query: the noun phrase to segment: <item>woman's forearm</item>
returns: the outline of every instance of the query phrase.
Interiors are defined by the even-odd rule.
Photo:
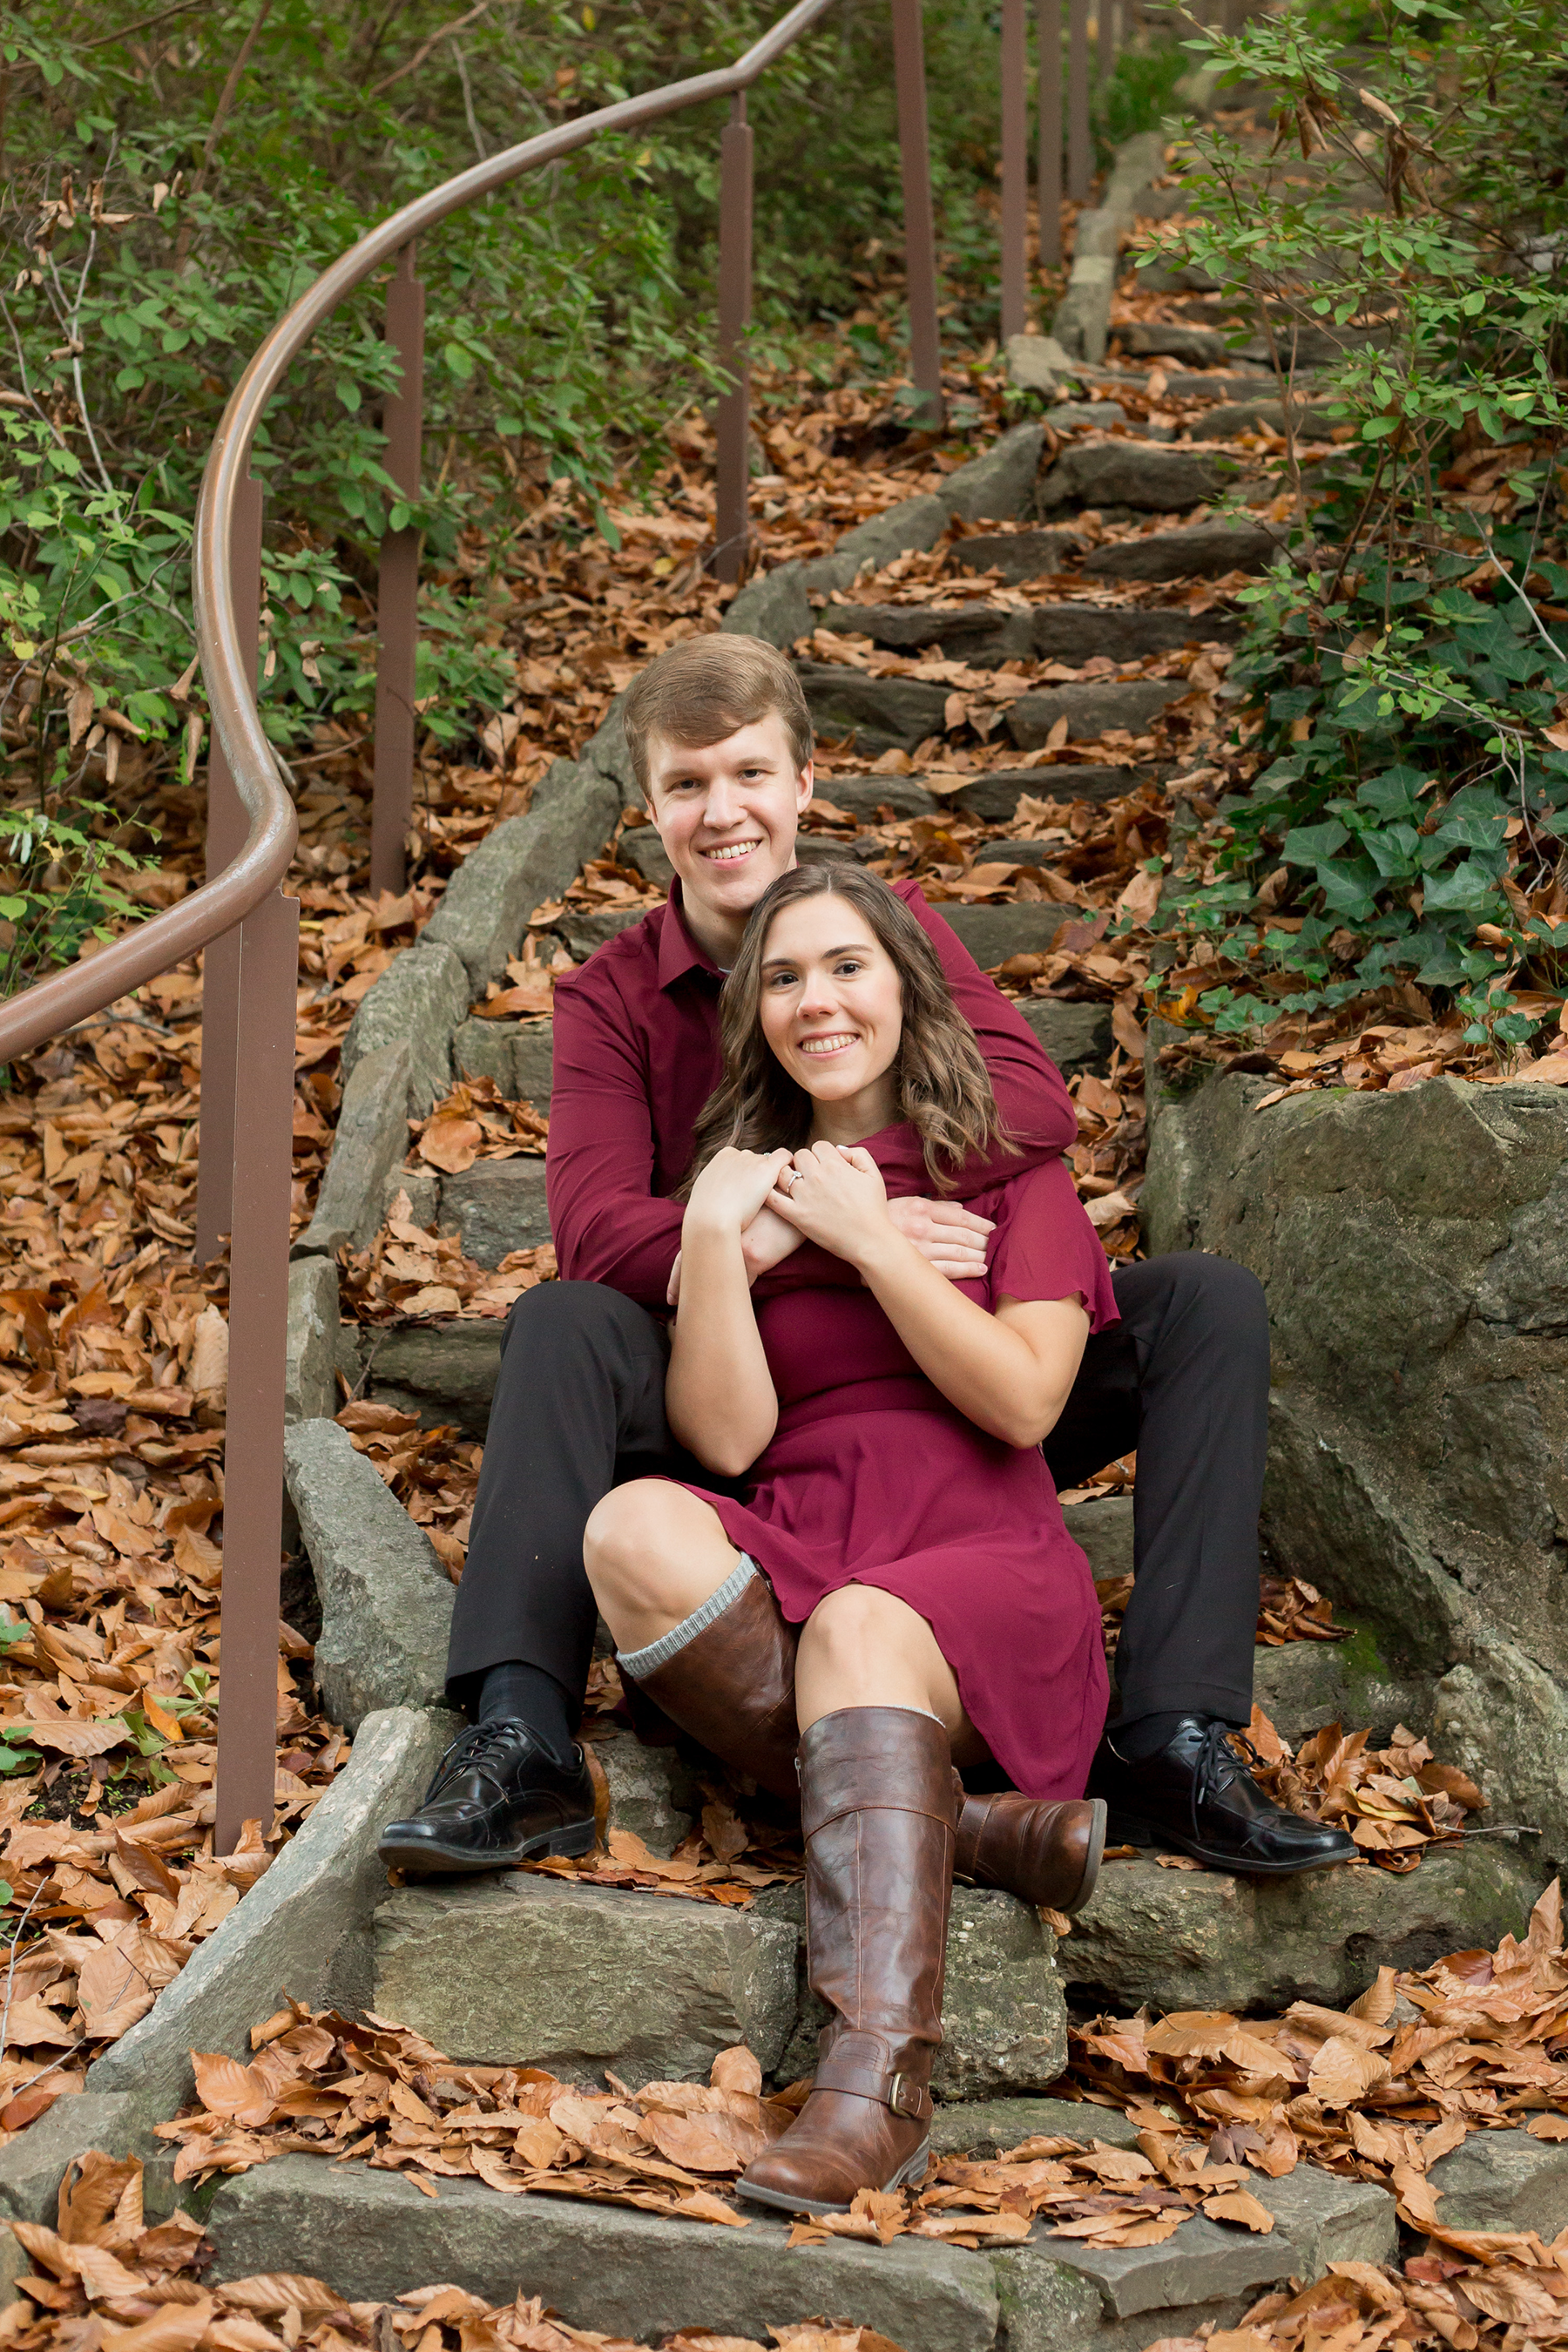
[[[731,1475],[740,1475],[764,1449],[776,1427],[777,1402],[752,1307],[741,1234],[696,1227],[689,1215],[683,1232],[681,1288],[666,1387],[667,1419],[672,1434],[708,1468]]]
[[[858,1270],[917,1364],[945,1397],[980,1428],[1015,1446],[1038,1444],[1056,1423],[1076,1375],[1082,1340],[1041,1353],[1016,1330],[963,1295],[891,1227],[872,1251],[858,1254]]]

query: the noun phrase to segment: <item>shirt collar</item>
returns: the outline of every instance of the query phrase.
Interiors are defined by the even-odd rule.
[[[664,991],[692,970],[702,971],[721,982],[726,975],[692,938],[686,926],[682,911],[682,887],[679,877],[673,877],[660,929],[658,954],[658,986]]]

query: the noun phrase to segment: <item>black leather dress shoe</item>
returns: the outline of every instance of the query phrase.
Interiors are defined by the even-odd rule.
[[[1108,1732],[1097,1755],[1089,1780],[1089,1793],[1106,1798],[1113,1814],[1110,1835],[1147,1843],[1148,1832],[1216,1869],[1238,1874],[1289,1874],[1356,1860],[1358,1849],[1344,1831],[1293,1814],[1275,1804],[1258,1785],[1229,1744],[1229,1727],[1219,1719],[1192,1715],[1180,1719],[1169,1742],[1151,1758],[1135,1763],[1118,1755]]]
[[[580,1856],[591,1852],[595,1841],[595,1797],[584,1751],[577,1746],[563,1767],[521,1720],[503,1719],[469,1727],[447,1749],[416,1814],[387,1824],[377,1845],[383,1864],[412,1874],[483,1872],[544,1855]]]

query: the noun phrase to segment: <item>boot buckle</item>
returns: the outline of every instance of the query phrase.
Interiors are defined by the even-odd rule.
[[[921,2119],[925,2101],[921,2087],[913,2079],[900,2072],[895,2072],[889,2077],[886,2102],[891,2112],[916,2120]]]

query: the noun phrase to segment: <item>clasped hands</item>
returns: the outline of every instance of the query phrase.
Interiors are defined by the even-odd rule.
[[[890,1229],[913,1245],[941,1273],[955,1282],[984,1279],[990,1222],[958,1203],[915,1196],[888,1198],[878,1164],[865,1149],[820,1143],[793,1154],[783,1149],[763,1155],[728,1148],[710,1160],[693,1187],[686,1218],[739,1232],[748,1280],[753,1282],[808,1240],[852,1264],[858,1264]],[[667,1294],[671,1307],[679,1303],[681,1259],[678,1255]]]

